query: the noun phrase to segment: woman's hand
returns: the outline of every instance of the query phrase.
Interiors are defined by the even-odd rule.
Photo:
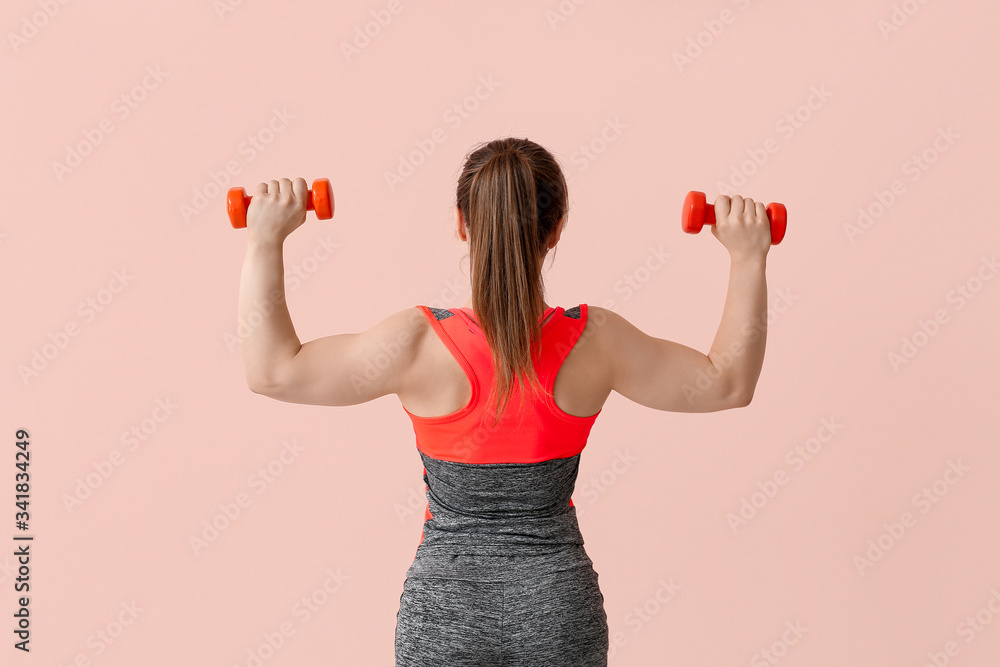
[[[297,178],[293,181],[287,178],[257,184],[247,210],[247,219],[248,239],[252,240],[282,244],[285,238],[302,225],[306,218],[308,191],[308,186],[304,178]]]
[[[712,227],[712,232],[729,251],[732,259],[736,261],[750,259],[764,259],[771,245],[770,222],[764,204],[738,195],[731,196],[719,195],[716,199],[714,205],[717,221]]]

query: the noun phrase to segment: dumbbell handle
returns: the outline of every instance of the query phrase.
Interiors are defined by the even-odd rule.
[[[314,180],[313,187],[307,192],[306,211],[316,211],[318,219],[328,219],[332,217],[334,204],[329,179],[322,178]],[[252,199],[242,187],[234,187],[229,189],[227,196],[227,210],[230,221],[233,228],[245,228],[247,210]]]

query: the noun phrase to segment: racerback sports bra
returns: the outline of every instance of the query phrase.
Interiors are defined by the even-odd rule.
[[[492,407],[486,404],[494,378],[491,350],[471,308],[446,309],[417,306],[466,373],[473,393],[467,405],[448,415],[422,418],[404,409],[412,421],[418,451],[424,465],[423,474],[427,504],[415,562],[426,556],[453,556],[458,554],[485,556],[540,555],[565,552],[578,563],[587,560],[572,498],[581,454],[599,412],[586,417],[570,415],[556,405],[551,395],[557,372],[585,329],[588,311],[586,303],[572,308],[548,307],[539,320],[543,323],[540,345],[532,359],[546,396],[525,395],[523,410],[520,405],[522,391],[516,381],[500,421],[493,427]]]

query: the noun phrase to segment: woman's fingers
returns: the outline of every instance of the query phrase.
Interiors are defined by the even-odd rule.
[[[765,205],[761,202],[756,202],[756,214],[759,220],[764,222],[768,222],[768,218]]]
[[[736,216],[741,217],[743,213],[744,209],[744,198],[740,195],[732,195],[731,198],[731,203],[730,212]]]
[[[292,186],[293,198],[302,202],[306,202],[308,198],[308,185],[304,178],[298,177],[292,181]]]
[[[716,212],[717,218],[728,216],[731,206],[731,201],[729,196],[719,194],[714,203],[714,209]]]

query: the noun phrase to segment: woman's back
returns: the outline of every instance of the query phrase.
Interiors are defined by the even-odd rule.
[[[548,391],[587,326],[588,307],[583,304],[572,308],[550,307],[542,316],[541,339],[532,360],[543,391],[533,395],[515,386],[511,404],[498,421],[491,420],[490,405],[485,399],[495,380],[491,349],[470,308],[420,308],[437,340],[457,365],[471,391],[464,405],[440,415],[417,416],[405,408],[415,428],[416,446],[423,462],[428,503],[417,558],[429,554],[500,555],[541,555],[571,547],[575,561],[590,561],[575,547],[583,544],[571,498],[581,455],[598,414],[574,417],[557,406]]]
[[[420,417],[404,407],[412,421],[423,471],[427,502],[421,536],[401,594],[396,633],[397,665],[437,664],[447,656],[448,664],[549,664],[604,665],[608,647],[608,626],[596,570],[585,550],[572,499],[581,455],[598,414],[576,416],[563,411],[548,392],[586,329],[588,308],[584,303],[569,309],[550,307],[541,315],[541,337],[531,359],[543,392],[534,394],[517,386],[500,420],[494,420],[487,397],[495,379],[491,348],[471,309],[418,307],[429,328],[412,351],[428,358],[416,368],[453,367],[462,375],[412,374],[411,381],[422,384],[425,403],[434,403],[434,393],[462,401]]]
[[[472,387],[462,366],[439,335],[434,335],[434,327],[430,321],[424,319],[418,326],[416,345],[413,352],[411,375],[413,379],[409,392],[399,394],[399,400],[408,413],[421,417],[435,417],[453,414],[468,404],[472,394]],[[557,372],[553,393],[556,405],[570,416],[585,417],[595,415],[601,410],[611,391],[610,383],[607,378],[608,359],[602,356],[598,345],[594,345],[594,337],[600,333],[598,324],[594,323],[593,313],[596,307],[588,307],[588,317],[583,320],[579,340],[571,349]],[[474,326],[477,318],[471,309],[455,307],[443,310],[455,313]],[[558,316],[580,319],[582,304],[562,311]],[[543,331],[557,314],[557,308],[551,308],[543,322]]]

